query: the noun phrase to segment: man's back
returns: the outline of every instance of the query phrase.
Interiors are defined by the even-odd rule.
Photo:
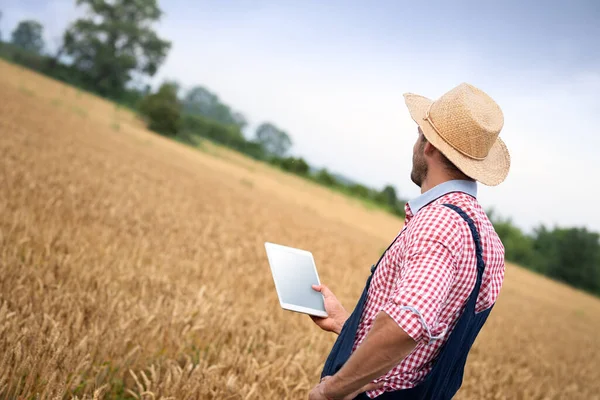
[[[439,196],[427,204],[420,204],[430,199],[420,199],[407,206],[407,215],[405,227],[381,260],[372,280],[365,308],[354,343],[354,350],[363,341],[377,314],[382,310],[392,317],[418,344],[414,351],[384,377],[384,388],[368,393],[372,397],[386,391],[410,388],[420,382],[431,369],[431,361],[435,358],[457,320],[475,284],[477,273],[475,247],[469,227],[456,212],[443,205],[447,203],[457,205],[474,221],[480,236],[485,264],[485,271],[476,307],[477,312],[487,309],[496,301],[504,278],[504,248],[489,219],[473,195],[460,191],[452,191],[457,182],[449,182],[439,188]],[[458,182],[459,186],[466,183]]]

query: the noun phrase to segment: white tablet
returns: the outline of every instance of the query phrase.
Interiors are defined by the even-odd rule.
[[[266,242],[265,247],[275,286],[279,299],[281,307],[284,309],[321,317],[327,317],[324,305],[324,300],[322,294],[312,289],[312,284],[319,285],[320,283],[312,253],[308,251]]]

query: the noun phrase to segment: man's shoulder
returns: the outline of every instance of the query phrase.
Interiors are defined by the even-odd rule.
[[[464,222],[461,216],[454,210],[444,205],[447,203],[459,206],[454,203],[439,201],[443,199],[439,199],[422,208],[411,220],[406,229],[406,234],[409,239],[419,240],[422,239],[431,239],[442,242],[445,242],[457,240],[461,235]]]
[[[443,205],[450,204],[459,208],[469,216],[474,223],[480,237],[484,241],[488,241],[494,243],[495,247],[500,246],[504,252],[501,240],[494,227],[492,222],[486,212],[477,199],[465,193],[451,193],[444,196],[431,205],[437,208],[443,207],[455,215],[455,220],[463,220],[462,226],[468,227],[466,221],[455,211]]]

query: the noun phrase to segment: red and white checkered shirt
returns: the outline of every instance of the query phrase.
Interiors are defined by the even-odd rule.
[[[476,200],[477,183],[467,181],[449,181],[437,186],[407,204],[405,225],[381,261],[373,276],[367,299],[358,329],[353,349],[357,348],[365,338],[379,312],[384,311],[409,335],[417,342],[416,348],[387,374],[374,382],[384,381],[384,388],[366,393],[371,399],[385,392],[413,387],[421,381],[432,368],[431,362],[436,356],[458,319],[475,284],[477,273],[475,246],[468,224],[454,211],[442,205],[448,203],[458,206],[472,218],[480,234],[485,264],[485,270],[476,306],[478,312],[488,308],[496,301],[503,282],[505,269],[504,247],[483,209]]]

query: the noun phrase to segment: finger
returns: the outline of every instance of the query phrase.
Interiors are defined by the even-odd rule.
[[[320,292],[324,295],[326,296],[327,295],[331,292],[327,286],[323,284],[318,285],[314,285],[314,283],[312,286],[313,290]]]
[[[321,382],[323,382],[331,378],[331,376],[324,376],[321,380]]]

